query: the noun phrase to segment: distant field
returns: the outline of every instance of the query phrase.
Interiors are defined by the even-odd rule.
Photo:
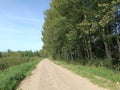
[[[14,52],[10,51],[8,52],[0,52],[0,70],[4,70],[13,66],[20,65],[21,64],[35,60],[35,58],[40,57],[38,52],[26,51],[20,51],[22,52],[18,51],[20,52]]]
[[[40,62],[41,59],[37,59],[39,60],[36,60],[29,62],[19,65],[14,66],[3,71],[0,71],[0,90],[15,90],[19,84],[22,79],[23,79],[30,74],[30,73],[36,66],[38,62]]]

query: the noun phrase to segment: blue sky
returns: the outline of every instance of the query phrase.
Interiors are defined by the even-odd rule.
[[[50,8],[49,7],[50,0],[0,0],[0,51],[5,51],[9,49],[10,49],[14,51],[20,50],[24,51],[26,50],[30,50],[34,51],[39,50],[42,48],[43,44],[41,38],[42,36],[41,31],[43,30],[42,27],[44,23],[44,11]]]

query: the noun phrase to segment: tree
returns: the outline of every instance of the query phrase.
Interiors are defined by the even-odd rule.
[[[48,56],[51,56],[56,59],[56,58],[60,58],[68,60],[78,60],[82,58],[86,58],[88,59],[86,61],[83,59],[82,62],[89,63],[93,63],[93,57],[102,58],[108,57],[106,58],[112,58],[113,48],[115,48],[115,46],[117,46],[117,50],[120,51],[120,47],[119,34],[118,27],[119,29],[120,25],[115,25],[120,22],[119,18],[119,14],[114,17],[114,12],[117,11],[118,13],[118,9],[114,8],[117,3],[119,7],[119,1],[109,0],[52,0],[50,5],[50,9],[45,12],[45,22],[43,28],[44,28],[42,41],[43,39],[44,44],[42,52],[45,54],[47,53]],[[115,31],[115,35],[113,35],[113,31]]]
[[[0,59],[2,56],[2,52],[0,52]]]

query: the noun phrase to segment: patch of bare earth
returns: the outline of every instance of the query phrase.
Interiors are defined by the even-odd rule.
[[[33,70],[32,74],[20,83],[20,84],[17,90],[106,90],[106,89],[99,87],[93,84],[87,79],[79,76],[64,68],[60,66],[55,64],[47,59],[43,60],[38,64],[38,65],[35,70]]]

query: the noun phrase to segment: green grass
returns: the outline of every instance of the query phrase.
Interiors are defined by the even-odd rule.
[[[13,66],[19,65],[33,60],[33,58],[31,57],[25,56],[23,57],[19,55],[17,56],[11,56],[0,58],[0,70],[3,70]]]
[[[37,60],[36,60],[29,62],[25,63],[20,65],[14,66],[3,71],[0,71],[0,90],[15,90],[19,84],[22,79],[23,79],[30,74],[30,73],[36,66],[41,59]]]
[[[54,61],[55,63],[61,65],[66,68],[73,71],[74,73],[78,73],[77,74],[90,79],[90,81],[94,83],[95,84],[99,85],[99,86],[107,88],[111,90],[120,90],[120,73],[112,70],[110,69],[109,69],[102,67],[89,66],[85,66],[75,63],[68,63],[65,61]]]

